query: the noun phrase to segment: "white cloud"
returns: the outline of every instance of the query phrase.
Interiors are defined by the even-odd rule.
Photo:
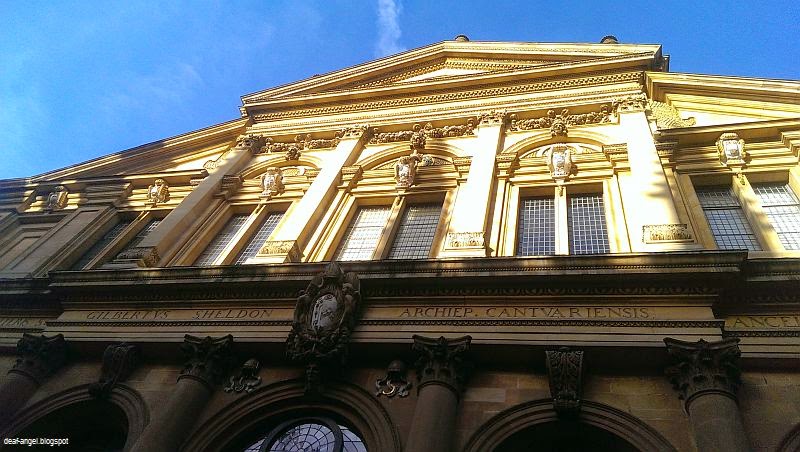
[[[401,31],[399,23],[399,17],[402,11],[402,5],[394,0],[378,0],[378,41],[376,44],[376,55],[380,57],[404,51],[405,49],[398,43],[401,36]]]
[[[200,75],[192,65],[181,62],[161,67],[154,73],[141,75],[137,74],[127,74],[117,88],[116,92],[109,93],[100,100],[100,105],[108,115],[117,112],[124,112],[128,114],[135,109],[146,110],[156,114],[173,109],[182,107],[184,102],[199,94],[204,82]]]

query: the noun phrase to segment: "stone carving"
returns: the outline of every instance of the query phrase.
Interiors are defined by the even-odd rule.
[[[290,253],[295,246],[295,240],[279,240],[277,241],[266,241],[259,250],[258,254],[268,255],[285,254]]]
[[[221,383],[225,374],[229,371],[233,361],[233,336],[229,335],[222,337],[213,338],[209,336],[202,338],[186,334],[180,348],[185,358],[185,363],[179,378],[191,378],[210,386]]]
[[[552,146],[547,150],[545,155],[550,173],[552,178],[558,182],[562,182],[568,179],[568,177],[573,173],[573,166],[570,147],[562,144],[557,144]]]
[[[612,110],[617,113],[626,112],[637,112],[644,111],[648,103],[647,95],[643,93],[637,93],[621,98],[615,99],[612,103]]]
[[[284,188],[283,181],[283,174],[281,169],[276,167],[268,167],[261,179],[262,192],[259,196],[268,200],[282,192]]]
[[[422,162],[423,158],[414,150],[411,155],[399,158],[395,164],[394,172],[395,174],[396,186],[399,188],[407,188],[414,184],[415,180],[417,165]]]
[[[688,228],[687,224],[661,224],[657,225],[643,225],[643,243],[672,242],[682,242],[693,241],[693,238]]]
[[[730,338],[715,342],[707,342],[702,339],[696,342],[689,342],[668,338],[664,339],[672,365],[666,369],[666,374],[674,388],[679,394],[680,399],[684,400],[687,405],[696,397],[705,393],[724,393],[735,399],[738,388],[741,382],[739,363],[740,351],[738,347],[739,338]]]
[[[571,350],[565,346],[557,350],[546,350],[546,361],[551,395],[553,399],[554,408],[559,416],[574,417],[580,409],[582,386],[583,360],[584,352]]]
[[[504,124],[506,116],[506,112],[503,110],[494,111],[496,110],[492,110],[488,112],[481,113],[478,117],[479,124],[484,126],[491,125],[500,125]]]
[[[241,367],[237,375],[229,377],[228,384],[222,389],[228,393],[232,392],[239,393],[243,392],[251,393],[261,384],[262,380],[258,374],[261,366],[259,361],[255,359],[249,359]]]
[[[369,144],[375,144],[406,141],[411,140],[415,133],[420,133],[424,136],[416,139],[422,141],[420,149],[424,148],[424,144],[425,138],[442,138],[466,136],[470,136],[474,135],[474,122],[470,119],[466,124],[438,127],[433,127],[431,123],[427,123],[423,126],[416,124],[412,127],[412,130],[406,130],[395,132],[380,132],[376,128]]]
[[[667,129],[687,127],[695,125],[696,121],[693,117],[682,119],[679,112],[674,106],[661,102],[653,100],[649,100],[647,110],[648,116],[651,120],[655,120],[657,129]]]
[[[591,112],[583,114],[569,114],[569,109],[563,109],[561,113],[557,115],[554,110],[549,110],[545,116],[541,117],[521,120],[517,119],[516,115],[511,115],[510,131],[518,131],[544,129],[550,128],[551,136],[566,136],[568,132],[568,126],[575,126],[593,124],[610,123],[611,110],[609,106],[605,105],[601,107],[599,112]]]
[[[152,207],[156,207],[158,204],[162,204],[170,200],[169,191],[169,186],[165,180],[160,178],[154,180],[154,184],[149,186],[147,192],[148,202]]]
[[[360,138],[366,134],[369,129],[369,125],[352,125],[354,126],[347,127],[338,132],[336,136],[341,139],[354,138]]]
[[[139,356],[139,350],[137,346],[133,344],[123,342],[123,343],[109,345],[105,350],[103,356],[103,362],[99,381],[94,383],[89,386],[89,392],[93,397],[102,398],[108,397],[118,382],[124,381],[133,371],[138,364]]]
[[[26,333],[23,333],[23,337],[17,342],[17,352],[19,356],[10,372],[14,372],[23,374],[31,378],[40,384],[48,377],[54,373],[63,365],[66,360],[66,355],[67,347],[62,334],[48,337],[44,335],[38,336]]]
[[[323,149],[336,147],[340,141],[340,137],[338,133],[333,139],[312,138],[311,134],[301,135],[296,135],[294,142],[276,142],[271,138],[265,138],[264,145],[260,148],[260,152],[265,153],[284,153],[286,161],[294,161],[299,159],[304,149]]]
[[[48,194],[47,199],[46,209],[51,211],[58,210],[62,209],[66,207],[68,202],[68,192],[67,188],[62,185],[59,185],[54,188],[54,190]]]
[[[446,239],[446,248],[453,249],[471,247],[478,247],[482,248],[485,246],[484,239],[484,232],[448,232]]]
[[[471,368],[465,356],[469,349],[472,337],[466,336],[460,338],[449,340],[442,336],[436,339],[414,335],[412,348],[419,356],[416,365],[418,384],[418,391],[425,385],[433,383],[447,385],[458,395],[462,390]]]
[[[730,132],[726,132],[721,135],[716,142],[719,157],[721,164],[729,167],[740,168],[744,166],[747,155],[745,148],[745,142],[736,133]]]
[[[254,134],[250,134],[246,135],[238,136],[235,148],[240,149],[245,149],[249,151],[254,154],[258,152],[262,147],[264,143],[265,139],[262,135]]]
[[[116,260],[137,260],[142,262],[145,267],[155,267],[160,260],[160,257],[155,247],[135,247],[124,251],[117,256]]]
[[[298,298],[295,309],[292,329],[287,339],[287,355],[291,360],[303,363],[306,367],[306,391],[311,393],[319,391],[323,376],[334,369],[339,369],[345,365],[349,339],[359,317],[360,289],[359,279],[354,272],[344,273],[336,262],[330,262],[323,272],[313,277],[307,288]]]
[[[394,360],[388,365],[386,378],[376,380],[376,396],[379,397],[383,395],[391,398],[395,396],[401,397],[407,397],[413,384],[407,381],[406,376],[407,369],[405,363],[401,360]]]
[[[410,147],[413,151],[420,151],[424,150],[426,143],[427,139],[427,135],[425,131],[419,124],[414,124],[413,131],[409,139]]]

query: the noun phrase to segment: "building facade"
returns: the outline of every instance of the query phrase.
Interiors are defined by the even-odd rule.
[[[537,450],[800,451],[800,167],[800,82],[673,73],[660,45],[619,44],[612,36],[597,44],[473,42],[462,37],[242,97],[241,118],[29,178],[0,180],[0,434],[8,451],[33,438],[66,439],[75,450],[158,450],[493,451]]]

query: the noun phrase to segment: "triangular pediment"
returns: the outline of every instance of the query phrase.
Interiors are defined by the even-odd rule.
[[[577,74],[624,68],[643,70],[658,70],[663,62],[660,45],[535,43],[475,42],[446,41],[275,88],[243,96],[244,109],[248,110],[251,106],[285,104],[289,106],[318,98],[325,102],[337,102],[339,98],[370,97],[375,94],[411,92],[445,86],[489,84],[519,80],[551,77],[561,73],[573,72]]]

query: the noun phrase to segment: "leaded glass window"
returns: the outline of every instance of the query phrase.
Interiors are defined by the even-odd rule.
[[[517,255],[522,256],[549,255],[555,254],[555,217],[554,198],[530,198],[522,199],[519,209]]]
[[[129,221],[121,221],[114,226],[107,232],[84,253],[79,260],[72,265],[71,269],[76,270],[81,270],[103,250],[107,246],[117,239],[124,229],[128,227],[133,222]]]
[[[162,220],[160,219],[153,219],[148,222],[137,234],[117,255],[117,257],[123,253],[134,248],[150,233],[159,225]]]
[[[800,250],[800,203],[797,197],[787,184],[753,184],[753,189],[760,200],[763,209],[784,247],[788,250]]]
[[[735,250],[739,249],[754,250],[762,250],[735,195],[730,187],[703,187],[696,190],[697,196],[705,214],[718,248],[725,250]]]
[[[245,214],[234,215],[230,218],[222,229],[212,241],[208,245],[201,255],[195,260],[195,266],[207,266],[212,264],[222,253],[225,249],[232,241],[241,228],[245,223],[249,215]]]
[[[428,204],[426,205],[411,205],[405,211],[397,232],[391,249],[388,256],[389,259],[423,259],[429,256],[441,212],[441,204]]]
[[[246,260],[256,256],[256,255],[267,239],[274,230],[283,217],[284,213],[282,212],[268,214],[257,231],[250,240],[238,257],[235,264],[243,264]]]
[[[280,425],[269,434],[245,449],[244,452],[367,452],[364,442],[357,434],[345,426],[336,423],[329,419],[321,418],[312,418],[295,421],[291,421]]]
[[[572,254],[589,254],[606,253],[610,251],[603,199],[600,194],[585,194],[581,195],[570,196],[569,200],[567,216],[570,252]]]
[[[390,211],[390,207],[364,207],[359,209],[355,217],[346,231],[339,250],[337,254],[337,260],[343,261],[364,260],[368,260],[372,259],[381,235],[386,225]]]

